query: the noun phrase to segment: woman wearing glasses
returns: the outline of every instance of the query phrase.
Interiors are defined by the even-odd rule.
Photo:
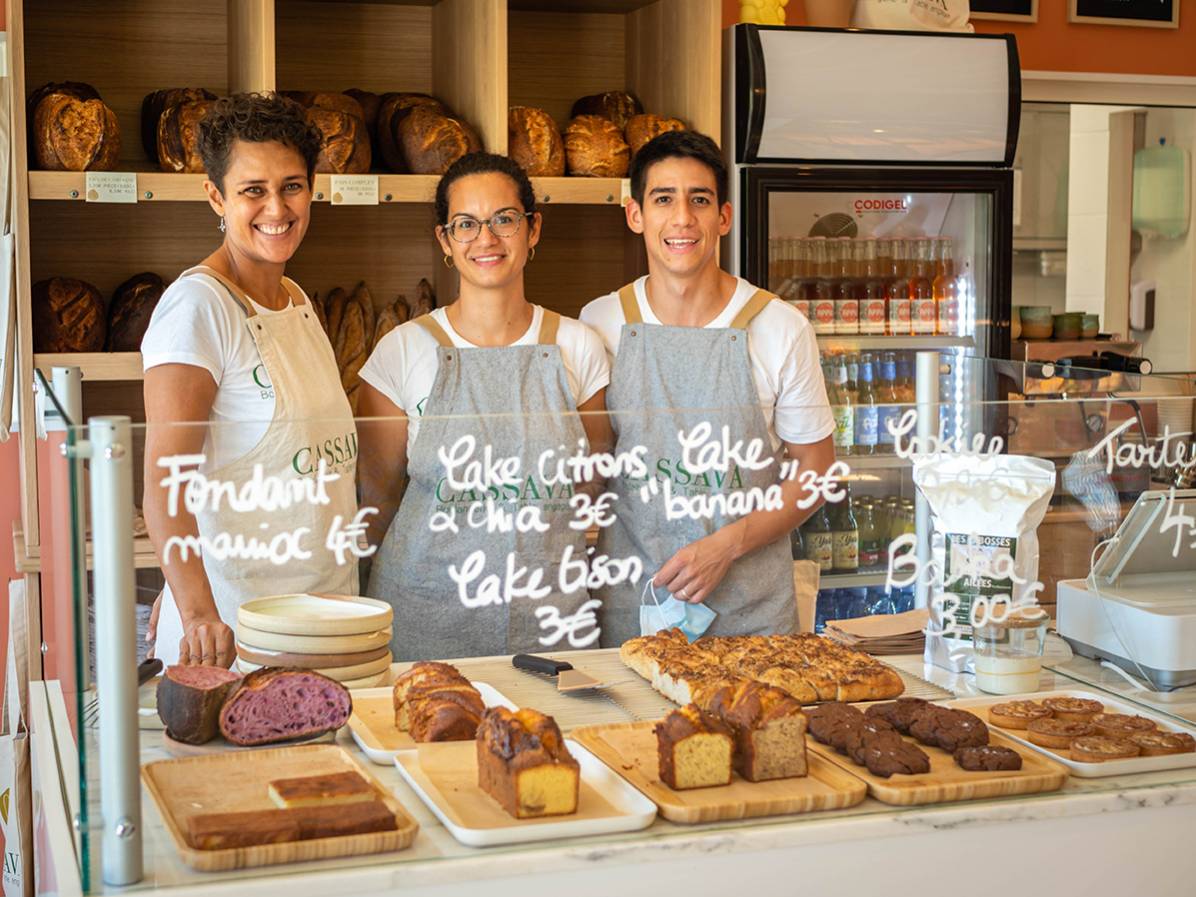
[[[384,337],[360,372],[363,383],[359,404],[360,422],[362,504],[380,509],[371,521],[370,542],[377,545],[366,594],[391,602],[395,611],[392,648],[396,661],[514,653],[597,644],[585,582],[562,583],[559,567],[586,559],[584,531],[570,527],[573,486],[543,475],[539,462],[542,454],[571,455],[587,440],[595,451],[610,446],[609,427],[602,413],[609,369],[602,341],[584,325],[526,301],[523,269],[533,260],[542,229],[533,189],[523,169],[506,157],[478,152],[462,158],[443,175],[436,192],[436,235],[446,264],[461,276],[455,302],[402,325]],[[468,475],[466,460],[481,461],[487,450],[492,458],[519,458],[518,471],[497,484]],[[445,455],[462,463],[446,464]]]

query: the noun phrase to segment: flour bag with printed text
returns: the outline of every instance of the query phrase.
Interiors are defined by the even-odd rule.
[[[913,479],[932,511],[931,554],[932,567],[929,582],[930,621],[927,632],[925,660],[956,672],[972,672],[971,628],[991,611],[999,619],[1013,607],[1037,603],[1039,553],[1037,531],[1054,491],[1056,477],[1054,465],[1039,458],[1015,455],[934,454],[913,456]]]

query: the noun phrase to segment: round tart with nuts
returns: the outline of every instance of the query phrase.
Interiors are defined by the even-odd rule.
[[[1018,700],[991,705],[987,710],[989,724],[1012,729],[1025,729],[1029,723],[1034,720],[1050,718],[1052,714],[1044,705],[1034,701],[1026,700]]]
[[[1027,726],[1027,738],[1033,743],[1045,747],[1066,749],[1070,747],[1074,739],[1095,734],[1096,730],[1091,723],[1079,722],[1068,722],[1051,718],[1032,720]]]
[[[1149,719],[1141,716],[1115,713],[1101,713],[1092,718],[1092,724],[1100,735],[1126,738],[1132,735],[1157,730],[1157,724]]]
[[[1138,746],[1141,756],[1160,756],[1196,752],[1196,738],[1189,734],[1185,733],[1155,731],[1138,733],[1129,736],[1129,740]]]
[[[1128,739],[1098,735],[1075,737],[1070,746],[1070,756],[1073,761],[1082,762],[1105,762],[1113,760],[1133,758],[1139,755],[1139,747]]]
[[[1091,722],[1093,718],[1104,711],[1104,705],[1097,700],[1070,697],[1047,698],[1042,705],[1050,711],[1055,719],[1071,722]]]

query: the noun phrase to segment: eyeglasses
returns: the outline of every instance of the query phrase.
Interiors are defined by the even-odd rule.
[[[475,241],[481,232],[483,225],[488,226],[494,236],[500,238],[510,238],[519,232],[522,222],[526,218],[531,218],[534,213],[521,212],[513,208],[498,210],[489,218],[480,220],[467,215],[459,215],[443,227],[451,238],[460,243],[467,244]]]

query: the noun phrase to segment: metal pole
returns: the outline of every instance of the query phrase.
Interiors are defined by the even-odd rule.
[[[120,887],[142,880],[142,858],[139,759],[137,657],[133,539],[133,486],[130,418],[123,416],[94,417],[88,421],[91,453],[91,498],[95,594],[102,834],[102,875],[104,883]]]
[[[940,353],[932,351],[919,351],[916,356],[916,370],[915,395],[917,407],[917,436],[919,452],[927,452],[932,437],[937,437],[939,429],[939,393]],[[915,589],[915,608],[925,608],[929,606],[929,582],[923,571],[928,571],[931,558],[931,548],[930,539],[931,525],[929,504],[919,490],[916,494],[916,521],[917,555],[919,574]]]
[[[71,566],[79,600],[75,601],[73,611],[59,610],[56,618],[68,624],[73,618],[75,626],[70,638],[77,641],[76,653],[78,661],[75,671],[79,693],[85,691],[90,687],[90,673],[88,659],[89,634],[88,603],[86,595],[86,524],[84,493],[85,486],[83,458],[71,449],[82,436],[83,419],[82,402],[82,370],[76,366],[54,366],[51,370],[51,388],[66,419],[63,423],[65,434],[63,446],[71,477],[67,490],[68,495],[73,484],[72,518],[66,523],[71,549]],[[47,410],[47,430],[51,429],[50,421],[51,413],[58,418],[57,409]],[[71,643],[65,640],[61,644]]]

